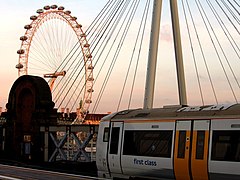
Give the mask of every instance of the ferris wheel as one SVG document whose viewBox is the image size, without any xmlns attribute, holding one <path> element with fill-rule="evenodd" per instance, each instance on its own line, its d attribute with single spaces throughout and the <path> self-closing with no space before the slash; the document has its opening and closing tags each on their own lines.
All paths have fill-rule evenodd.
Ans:
<svg viewBox="0 0 240 180">
<path fill-rule="evenodd" d="M 72 112 L 76 110 L 78 118 L 84 118 L 88 111 L 91 101 L 93 89 L 93 74 L 92 57 L 86 35 L 82 29 L 82 25 L 78 24 L 77 18 L 71 15 L 71 11 L 65 11 L 63 6 L 51 5 L 53 6 L 46 6 L 42 9 L 37 9 L 37 15 L 30 16 L 31 23 L 23 27 L 26 29 L 25 35 L 20 37 L 21 43 L 21 47 L 17 52 L 19 55 L 19 61 L 16 67 L 18 70 L 18 76 L 27 75 L 35 75 L 44 77 L 49 84 L 51 90 L 54 103 L 56 108 L 61 109 L 66 109 Z"/>
</svg>

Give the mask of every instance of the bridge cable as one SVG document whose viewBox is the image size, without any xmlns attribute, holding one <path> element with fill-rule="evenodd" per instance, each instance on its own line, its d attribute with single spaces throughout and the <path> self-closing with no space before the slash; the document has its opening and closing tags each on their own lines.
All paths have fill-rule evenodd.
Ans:
<svg viewBox="0 0 240 180">
<path fill-rule="evenodd" d="M 148 13 L 149 9 L 149 7 L 147 9 L 146 16 L 143 28 L 142 36 L 140 41 L 141 43 L 139 47 L 139 51 L 136 64 L 135 66 L 135 70 L 132 82 L 131 92 L 130 92 L 128 105 L 127 109 L 128 108 L 129 110 L 131 102 L 133 93 L 134 86 L 135 84 L 136 76 L 138 68 L 138 64 L 139 64 L 140 57 L 142 46 L 143 39 L 144 37 L 145 31 L 147 20 Z M 150 1 L 148 5 L 149 6 L 150 6 Z"/>
<path fill-rule="evenodd" d="M 235 29 L 240 36 L 240 33 L 238 29 L 234 24 L 233 22 L 228 15 L 224 10 L 220 4 L 219 4 L 218 0 L 215 0 L 218 5 L 227 18 L 231 24 Z"/>
<path fill-rule="evenodd" d="M 218 44 L 219 45 L 221 49 L 223 54 L 225 55 L 225 54 L 219 42 L 214 30 L 211 25 L 211 23 L 210 23 L 208 18 L 207 17 L 205 12 L 202 7 L 201 5 L 202 11 L 200 9 L 199 3 L 200 4 L 199 0 L 198 0 L 198 4 L 196 0 L 195 1 L 196 3 L 200 13 L 203 21 L 208 32 L 208 34 L 211 40 L 217 56 L 218 58 L 224 73 L 228 83 L 233 95 L 236 102 L 237 102 L 237 99 L 235 93 L 231 84 L 228 76 L 227 75 L 226 69 L 224 67 L 223 63 L 217 50 L 217 48 L 210 33 L 210 31 L 203 16 L 203 14 L 204 12 L 205 18 L 206 18 L 209 25 L 213 33 L 216 40 L 217 40 Z M 202 12 L 203 10 L 203 13 Z"/>
<path fill-rule="evenodd" d="M 221 27 L 224 33 L 232 47 L 238 57 L 239 60 L 240 58 L 240 56 L 238 52 L 240 52 L 240 48 L 238 46 L 236 42 L 229 31 L 225 24 L 222 20 L 221 18 L 212 4 L 210 0 L 207 0 L 207 2 L 216 19 Z"/>
<path fill-rule="evenodd" d="M 77 67 L 75 71 L 72 71 L 72 75 L 73 73 L 72 78 L 74 74 L 75 72 L 76 74 L 76 70 L 79 68 L 80 64 L 77 66 L 75 67 Z M 69 80 L 66 80 L 65 85 L 69 84 L 71 79 L 70 79 L 71 77 L 69 76 Z M 62 88 L 61 89 L 61 94 L 63 93 L 67 86 L 66 86 Z M 76 53 L 78 49 L 77 48 L 70 58 L 72 58 L 75 53 Z M 76 88 L 73 92 L 71 96 L 72 98 L 75 92 L 76 92 L 77 88 Z M 80 84 L 83 78 L 84 77 L 82 77 L 77 86 L 78 87 Z M 82 70 L 78 73 L 77 77 L 79 76 L 81 71 L 82 71 L 84 66 L 80 69 Z M 83 87 L 81 91 L 79 91 L 79 95 L 77 96 L 80 96 L 81 92 L 82 94 L 83 89 Z M 65 94 L 65 97 L 68 96 L 66 95 L 71 91 L 67 91 L 67 94 Z M 75 78 L 74 82 L 76 82 L 77 79 Z M 77 100 L 73 103 L 76 104 L 76 101 L 79 99 L 75 99 Z M 76 56 L 78 57 L 80 54 L 80 53 Z M 70 101 L 68 101 L 67 105 L 68 105 Z M 102 10 L 100 13 L 103 12 Z M 90 73 L 89 77 L 91 75 Z M 74 83 L 71 84 L 74 85 Z M 73 108 L 72 106 L 71 110 Z M 79 45 L 78 48 L 80 47 Z M 60 97 L 59 95 L 59 97 L 58 100 Z M 59 92 L 58 94 L 60 94 Z M 70 97 L 69 99 L 71 99 Z"/>
<path fill-rule="evenodd" d="M 240 23 L 240 21 L 234 12 L 229 6 L 227 3 L 222 0 L 221 0 L 222 2 L 222 3 L 232 16 L 236 21 L 239 25 Z M 230 5 L 234 8 L 232 9 L 236 10 L 234 6 L 232 6 L 231 1 L 230 3 L 229 0 L 228 1 Z M 238 15 L 240 15 L 239 12 L 238 13 L 237 11 Z"/>
<path fill-rule="evenodd" d="M 95 42 L 95 46 L 93 46 L 92 51 L 93 52 L 95 51 L 99 44 L 104 44 L 102 43 L 106 42 L 104 46 L 100 46 L 95 53 L 94 58 L 94 60 L 98 53 L 100 53 L 100 54 L 96 60 L 95 65 L 94 63 L 94 67 L 98 62 L 100 56 L 103 52 L 112 35 L 112 33 L 110 34 L 108 33 L 112 30 L 110 29 L 116 29 L 112 27 L 116 27 L 113 25 L 120 20 L 120 18 L 126 9 L 126 8 L 129 3 L 129 1 L 126 1 L 125 4 L 121 4 L 125 1 L 120 2 L 122 3 L 116 5 L 116 6 L 112 11 L 108 17 L 107 17 L 105 21 L 100 27 L 100 29 L 98 33 L 95 37 L 93 41 Z M 102 51 L 100 52 L 101 49 L 99 48 L 102 48 Z"/>
<path fill-rule="evenodd" d="M 76 86 L 76 87 L 71 96 L 72 97 L 70 98 L 69 99 L 68 103 L 67 101 L 67 106 L 69 104 L 70 100 L 70 99 L 72 98 L 80 84 L 83 79 L 83 75 L 81 79 L 82 80 L 80 80 Z M 76 96 L 79 97 L 83 90 L 84 89 L 82 88 L 81 92 L 80 90 L 79 93 L 80 94 Z M 79 77 L 80 73 L 83 69 L 82 67 L 81 70 L 78 74 L 77 77 Z M 67 91 L 67 94 L 66 93 L 65 98 L 68 93 L 69 94 L 70 91 Z M 75 105 L 77 100 L 78 102 L 78 100 L 77 98 L 74 103 Z M 77 79 L 75 78 L 74 82 L 76 82 Z M 85 82 L 83 87 L 87 84 L 86 83 L 86 82 Z M 69 80 L 67 84 L 67 80 L 66 83 L 67 85 L 69 82 Z M 89 74 L 89 76 L 91 75 L 93 74 Z M 102 10 L 100 13 L 103 12 Z M 77 58 L 79 56 L 78 54 Z M 85 66 L 84 64 L 83 68 Z M 74 85 L 74 84 L 75 83 L 71 84 Z M 73 108 L 72 106 L 71 110 Z M 86 80 L 88 79 L 87 77 Z M 78 67 L 79 69 L 79 66 Z"/>
<path fill-rule="evenodd" d="M 96 40 L 98 39 L 96 38 L 101 39 L 101 34 L 105 34 L 101 32 L 105 32 L 104 29 L 107 29 L 109 23 L 110 25 L 112 21 L 116 15 L 119 11 L 119 8 L 121 8 L 123 4 L 124 1 L 123 0 L 119 0 L 117 1 L 112 1 L 116 3 L 114 4 L 113 4 L 108 8 L 110 9 L 106 9 L 106 11 L 102 12 L 106 14 L 103 14 L 99 15 L 99 17 L 94 24 L 94 26 L 90 28 L 89 27 L 86 31 L 87 36 L 89 36 L 89 40 L 91 43 L 91 39 L 93 39 L 92 41 L 95 45 L 96 47 L 98 44 Z M 94 35 L 95 33 L 95 37 Z M 92 48 L 91 50 L 93 50 Z"/>
<path fill-rule="evenodd" d="M 192 41 L 191 34 L 189 29 L 189 25 L 186 13 L 186 11 L 183 0 L 182 0 L 182 4 L 185 20 L 185 21 L 187 28 L 189 40 L 191 47 L 192 55 L 193 57 L 195 70 L 197 78 L 198 85 L 201 98 L 202 104 L 203 106 L 204 104 L 203 93 L 202 91 L 200 79 L 199 73 L 196 61 L 194 50 Z M 215 99 L 216 101 L 218 100 L 216 99 Z"/>
<path fill-rule="evenodd" d="M 94 28 L 95 26 L 96 28 L 94 32 L 96 32 L 98 26 L 97 25 L 98 21 L 99 22 L 101 23 L 100 19 L 101 19 L 105 12 L 107 12 L 108 8 L 111 9 L 113 5 L 110 4 L 118 1 L 109 0 L 105 5 L 98 15 L 97 15 L 93 21 L 88 27 L 86 30 L 86 35 L 89 35 L 92 31 Z M 90 38 L 92 37 L 91 35 Z M 104 17 L 103 18 L 104 20 Z"/>
<path fill-rule="evenodd" d="M 75 70 L 71 72 L 70 76 L 66 79 L 65 83 L 62 84 L 62 87 L 60 87 L 61 91 L 58 91 L 56 95 L 56 99 L 58 102 L 58 100 L 63 92 L 64 92 L 67 87 L 67 86 L 70 82 L 71 78 L 74 76 L 74 72 L 75 74 L 83 61 L 83 57 L 82 60 L 77 63 L 77 66 L 75 66 Z M 69 68 L 71 68 L 71 67 L 75 61 L 71 61 L 73 62 L 71 63 Z M 59 81 L 55 88 L 57 88 L 60 84 L 60 83 Z M 80 70 L 80 72 L 82 72 L 84 65 Z M 82 53 L 80 51 L 78 55 Z M 70 57 L 72 58 L 74 54 Z M 64 70 L 64 68 L 61 69 Z M 53 91 L 54 93 L 54 90 Z"/>
<path fill-rule="evenodd" d="M 117 59 L 117 57 L 120 51 L 122 44 L 123 40 L 125 39 L 124 36 L 125 33 L 129 23 L 129 19 L 132 19 L 131 18 L 131 16 L 133 12 L 133 9 L 131 13 L 130 12 L 131 8 L 136 6 L 136 0 L 134 5 L 134 1 L 132 1 L 132 3 L 125 17 L 125 18 L 120 26 L 120 28 L 117 33 L 115 37 L 115 39 L 112 44 L 111 48 L 110 48 L 106 57 L 107 58 L 110 53 L 112 48 L 113 48 L 114 42 L 116 42 L 116 40 L 121 31 L 122 28 L 123 30 L 124 24 L 126 21 L 126 25 L 124 30 L 123 31 L 122 38 L 121 36 L 120 41 L 115 52 L 114 57 L 112 60 L 111 65 L 110 63 L 109 69 L 106 75 L 103 83 L 98 96 L 95 104 L 93 108 L 93 112 L 96 111 L 97 108 L 100 101 L 105 88 L 111 73 Z M 128 21 L 127 18 L 130 13 L 130 15 Z"/>
<path fill-rule="evenodd" d="M 121 8 L 116 8 L 116 11 L 114 16 L 112 16 L 112 12 L 111 14 L 110 12 L 111 15 L 108 17 L 112 17 L 111 16 L 113 17 L 110 19 L 113 19 L 109 21 L 109 24 L 106 26 L 102 26 L 105 27 L 105 29 L 103 33 L 101 34 L 107 34 L 108 35 L 108 33 L 106 31 L 107 28 L 108 30 L 109 25 L 111 28 L 110 24 L 111 24 L 114 17 L 115 17 L 119 9 L 123 9 L 124 9 L 125 4 L 124 6 L 120 5 L 121 6 L 123 7 Z M 106 41 L 105 45 L 108 44 L 109 41 L 108 40 L 110 39 L 111 35 L 110 35 L 109 39 L 106 39 L 105 37 L 105 43 Z M 98 63 L 98 59 L 94 65 L 95 68 L 97 61 Z M 109 19 L 110 18 L 107 18 L 108 20 L 104 22 L 107 22 Z M 115 19 L 113 23 L 117 22 L 116 21 Z M 93 84 L 95 84 L 96 80 L 95 80 Z M 121 10 L 120 10 L 120 14 L 121 14 Z M 95 47 L 96 47 L 98 43 L 97 43 Z M 102 52 L 104 49 L 103 47 L 103 49 Z M 130 2 L 129 0 L 128 2 Z M 114 29 L 116 28 L 112 28 Z M 113 27 L 115 26 L 112 26 Z"/>
<path fill-rule="evenodd" d="M 104 40 L 105 42 L 105 43 L 100 54 L 97 59 L 96 63 L 93 65 L 96 66 L 98 62 L 98 61 L 104 50 L 109 42 L 110 39 L 115 31 L 120 20 L 124 14 L 124 13 L 127 9 L 128 5 L 129 5 L 130 1 L 126 1 L 125 3 L 120 10 L 114 21 L 112 26 L 110 26 L 110 28 L 107 33 L 110 36 L 105 36 Z M 121 29 L 117 32 L 117 33 L 114 40 L 113 41 L 112 45 L 111 45 L 105 58 L 104 61 L 101 66 L 97 74 L 96 78 L 97 80 L 103 68 L 110 53 L 113 47 L 114 43 L 115 41 L 116 43 L 116 40 L 119 34 Z M 95 108 L 94 107 L 96 107 L 96 102 L 98 101 L 98 97 L 93 108 L 93 112 Z M 122 27 L 123 29 L 123 26 L 119 26 Z M 119 8 L 118 9 L 119 11 Z M 96 80 L 95 81 L 96 83 Z M 101 90 L 100 91 L 101 93 Z"/>
<path fill-rule="evenodd" d="M 192 14 L 187 0 L 186 2 L 188 9 L 191 19 L 194 29 L 197 39 L 199 47 L 200 47 L 202 57 L 203 57 L 204 62 L 208 76 L 211 86 L 214 96 L 216 102 L 218 105 L 218 102 L 215 90 L 212 79 L 210 73 L 209 68 L 207 63 L 206 58 L 203 51 L 203 47 L 202 47 L 198 32 L 195 24 L 193 19 L 193 15 Z"/>
<path fill-rule="evenodd" d="M 120 41 L 117 47 L 117 49 L 115 53 L 111 64 L 110 65 L 109 69 L 106 76 L 103 84 L 100 91 L 99 95 L 98 95 L 96 103 L 94 107 L 94 111 L 96 110 L 103 94 L 104 90 L 106 86 L 112 71 L 116 62 L 118 56 L 120 52 L 122 46 L 127 34 L 128 30 L 129 29 L 134 16 L 136 12 L 137 8 L 139 4 L 139 0 L 138 2 L 135 2 L 131 13 L 128 12 L 125 18 L 126 20 L 127 15 L 130 14 L 125 27 L 122 35 L 120 39 Z M 125 22 L 126 21 L 123 21 L 123 25 Z M 132 6 L 134 2 L 135 1 L 133 1 Z M 122 26 L 121 27 L 122 29 Z"/>
<path fill-rule="evenodd" d="M 109 24 L 106 26 L 101 26 L 104 27 L 105 27 L 105 29 L 103 33 L 101 34 L 109 34 L 107 33 L 106 32 L 106 28 L 107 30 L 110 25 L 113 19 L 117 13 L 120 8 L 121 10 L 120 6 L 119 8 L 115 7 L 116 8 L 115 15 L 112 16 L 112 15 L 112 13 L 110 13 L 111 15 L 107 18 L 108 20 L 104 22 L 106 23 L 103 24 L 107 25 L 105 24 L 109 21 Z M 97 47 L 98 43 L 97 42 L 95 47 Z M 109 19 L 109 17 L 113 16 L 111 17 L 113 18 Z M 97 62 L 94 64 L 94 68 L 95 66 Z M 84 87 L 82 87 L 81 91 L 82 91 Z M 107 45 L 108 41 L 108 39 L 106 43 Z M 79 98 L 80 94 L 80 92 L 78 96 Z M 100 40 L 102 38 L 101 36 Z M 91 75 L 90 73 L 89 77 Z M 74 105 L 76 103 L 75 101 Z M 110 36 L 109 39 L 111 36 L 110 34 Z M 95 80 L 94 82 L 96 82 Z M 86 85 L 86 82 L 85 83 Z"/>
<path fill-rule="evenodd" d="M 65 82 L 62 86 L 61 88 L 60 86 L 60 90 L 62 93 L 60 94 L 61 96 L 63 92 L 65 92 L 68 94 L 70 93 L 70 89 L 67 91 L 65 91 L 67 87 L 70 83 L 71 80 L 75 79 L 72 84 L 72 86 L 76 84 L 75 83 L 81 72 L 84 71 L 85 62 L 84 61 L 82 56 L 81 61 L 78 61 L 78 62 L 71 72 L 71 73 L 65 81 Z M 82 81 L 83 77 L 84 79 L 84 74 L 80 80 L 79 80 L 78 84 L 74 90 L 73 93 L 75 93 L 77 89 L 78 86 L 79 88 L 79 85 Z M 65 105 L 67 106 L 72 98 L 74 96 L 72 95 L 69 99 L 68 103 Z M 74 78 L 75 72 L 76 74 L 79 69 L 78 75 Z M 59 95 L 59 98 L 58 99 L 61 97 Z M 83 64 L 82 66 L 80 65 Z M 80 51 L 79 53 L 81 53 Z M 71 86 L 70 88 L 72 88 Z M 59 93 L 58 94 L 56 96 L 59 94 Z"/>
<path fill-rule="evenodd" d="M 132 53 L 131 60 L 130 58 L 129 64 L 125 78 L 122 88 L 121 94 L 119 100 L 117 108 L 116 112 L 117 111 L 119 111 L 119 109 L 123 95 L 127 81 L 129 74 L 132 63 L 136 48 L 138 40 L 140 35 L 140 30 L 141 32 L 142 26 L 143 26 L 143 33 L 141 34 L 144 34 L 145 27 L 147 18 L 147 14 L 149 9 L 149 4 L 150 4 L 149 0 L 145 2 L 147 3 L 146 4 L 144 10 L 143 15 L 141 19 L 140 24 L 136 38 L 134 46 Z M 143 37 L 141 40 L 140 48 L 141 50 L 141 46 L 143 39 Z M 132 90 L 133 92 L 133 88 L 134 82 L 133 80 Z M 143 21 L 144 23 L 144 27 L 143 25 Z M 140 55 L 140 52 L 139 53 Z M 132 95 L 132 92 L 131 93 Z M 130 105 L 130 102 L 129 103 Z"/>
<path fill-rule="evenodd" d="M 240 50 L 238 46 L 233 38 L 231 34 L 228 30 L 223 22 L 221 23 L 223 24 L 220 23 L 221 19 L 217 13 L 216 12 L 216 11 L 209 0 L 208 0 L 208 4 L 215 17 L 216 18 L 224 33 L 232 47 L 238 58 L 239 60 L 240 58 L 240 56 L 238 52 L 237 53 L 237 49 L 239 52 Z M 232 67 L 226 57 L 225 53 L 224 52 L 224 57 L 225 57 L 229 67 L 238 86 L 240 89 L 240 86 L 236 76 L 232 68 Z M 234 46 L 233 44 L 234 42 Z M 223 52 L 223 49 L 222 50 Z"/>
<path fill-rule="evenodd" d="M 238 86 L 240 89 L 239 83 L 236 76 L 228 59 L 225 52 L 222 47 L 221 43 L 219 41 L 219 39 L 218 39 L 213 27 L 212 26 L 207 15 L 206 16 L 206 11 L 205 13 L 204 9 L 199 1 L 199 0 L 198 1 L 201 7 L 203 14 L 204 12 L 205 18 L 206 18 L 209 25 L 211 29 L 218 44 L 224 57 L 226 62 L 227 62 L 229 68 Z M 220 61 L 226 77 L 228 82 L 231 89 L 236 102 L 238 102 L 234 91 L 232 87 L 231 83 L 228 77 L 225 69 L 221 60 L 220 55 L 218 55 L 218 57 Z M 217 51 L 215 47 L 216 53 Z"/>
<path fill-rule="evenodd" d="M 233 0 L 239 8 L 240 8 L 240 4 L 238 4 L 236 0 Z M 238 9 L 237 12 L 239 12 Z"/>
</svg>

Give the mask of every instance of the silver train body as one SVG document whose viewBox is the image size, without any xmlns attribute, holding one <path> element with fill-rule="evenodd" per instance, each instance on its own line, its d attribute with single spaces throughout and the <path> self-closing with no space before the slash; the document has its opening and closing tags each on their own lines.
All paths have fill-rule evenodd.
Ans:
<svg viewBox="0 0 240 180">
<path fill-rule="evenodd" d="M 240 104 L 233 104 L 229 105 L 225 105 L 190 107 L 186 107 L 172 106 L 155 109 L 146 110 L 140 109 L 123 111 L 104 117 L 101 121 L 99 127 L 97 145 L 97 157 L 96 161 L 98 170 L 99 177 L 110 178 L 126 178 L 165 179 L 188 180 L 219 180 L 223 179 L 234 180 L 240 180 Z"/>
</svg>

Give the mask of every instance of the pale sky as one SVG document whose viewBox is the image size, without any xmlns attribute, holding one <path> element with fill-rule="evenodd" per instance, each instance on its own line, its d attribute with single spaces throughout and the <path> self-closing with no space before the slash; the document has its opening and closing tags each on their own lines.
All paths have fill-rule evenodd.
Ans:
<svg viewBox="0 0 240 180">
<path fill-rule="evenodd" d="M 68 10 L 72 11 L 72 15 L 77 17 L 79 23 L 83 25 L 83 29 L 86 29 L 104 6 L 108 0 L 40 0 L 0 0 L 0 14 L 1 12 L 0 20 L 1 24 L 0 33 L 0 38 L 1 42 L 0 47 L 1 60 L 0 73 L 0 106 L 4 109 L 8 98 L 8 94 L 13 83 L 18 77 L 15 66 L 18 62 L 18 56 L 16 52 L 20 48 L 21 42 L 19 39 L 25 32 L 24 25 L 31 23 L 29 17 L 36 14 L 36 10 L 42 8 L 46 5 L 51 5 L 55 4 L 59 6 L 63 6 Z M 169 22 L 169 11 L 164 4 L 161 25 L 161 40 L 159 47 L 159 57 L 157 69 L 158 73 L 156 79 L 156 89 L 154 105 L 156 107 L 160 107 L 163 105 L 174 105 L 178 104 L 178 100 L 175 64 L 171 31 L 171 22 Z M 183 51 L 186 74 L 185 72 L 186 80 L 188 101 L 190 105 L 201 105 L 195 74 L 193 66 L 192 56 L 187 48 L 190 48 L 185 26 L 185 32 L 181 31 L 182 35 L 182 43 L 188 45 L 183 45 L 184 53 Z M 222 82 L 224 78 L 220 74 L 222 70 L 212 61 L 216 55 L 212 55 L 212 47 L 207 39 L 209 39 L 207 35 L 201 35 L 205 44 L 203 44 L 205 51 L 208 56 L 209 64 L 212 64 L 213 68 L 210 72 L 217 74 L 214 78 L 213 76 L 214 81 L 220 83 L 217 86 L 220 90 L 218 94 L 222 95 L 219 101 L 224 103 L 233 101 L 228 92 L 225 84 Z M 116 111 L 112 106 L 104 106 L 107 104 L 116 103 L 112 101 L 112 97 L 118 96 L 120 92 L 114 93 L 121 88 L 115 79 L 112 83 L 112 89 L 108 89 L 109 96 L 104 96 L 103 101 L 105 105 L 101 108 L 100 112 Z M 214 103 L 214 99 L 212 93 L 207 93 L 210 91 L 210 87 L 207 83 L 206 69 L 204 73 L 200 73 L 200 77 L 203 82 L 204 95 L 206 99 L 206 104 L 210 104 Z M 134 106 L 136 108 L 142 107 L 142 99 L 144 95 L 143 88 L 145 85 L 145 74 L 143 73 L 138 82 L 142 84 L 135 93 L 139 98 L 135 99 Z M 196 55 L 198 63 L 204 64 L 199 50 Z M 196 25 L 199 31 L 202 33 L 207 30 L 202 29 L 200 19 Z M 147 56 L 146 59 L 142 65 L 142 69 L 146 69 L 147 60 Z M 239 45 L 239 35 L 233 34 Z M 233 60 L 238 60 L 235 56 L 231 56 Z M 239 69 L 236 77 L 240 77 Z M 148 51 L 148 47 L 146 46 L 144 51 Z M 204 70 L 203 64 L 199 68 Z M 117 69 L 118 73 L 122 73 L 120 69 Z M 236 96 L 240 97 L 238 90 Z M 229 48 L 226 44 L 225 49 Z M 235 68 L 239 67 L 238 63 Z M 185 23 L 182 19 L 181 23 Z M 95 98 L 93 93 L 93 99 Z M 220 32 L 217 28 L 216 30 Z"/>
<path fill-rule="evenodd" d="M 90 25 L 90 24 L 104 6 L 107 0 L 95 0 L 91 1 L 87 0 L 56 0 L 58 1 L 48 0 L 35 1 L 29 0 L 0 0 L 0 14 L 1 12 L 0 20 L 1 24 L 0 33 L 0 42 L 1 40 L 0 49 L 1 58 L 0 75 L 0 106 L 4 109 L 8 98 L 8 94 L 10 90 L 12 85 L 17 78 L 17 70 L 15 66 L 18 62 L 18 57 L 17 50 L 20 48 L 21 42 L 19 38 L 24 35 L 25 31 L 24 26 L 25 25 L 30 23 L 30 16 L 36 14 L 36 10 L 42 8 L 46 5 L 51 5 L 55 4 L 59 6 L 63 6 L 71 11 L 74 16 L 78 17 L 78 22 L 86 26 Z"/>
</svg>

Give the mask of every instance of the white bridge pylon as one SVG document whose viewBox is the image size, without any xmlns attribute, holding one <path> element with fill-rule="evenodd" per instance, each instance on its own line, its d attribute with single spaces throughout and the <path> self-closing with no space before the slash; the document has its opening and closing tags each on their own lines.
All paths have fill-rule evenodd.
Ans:
<svg viewBox="0 0 240 180">
<path fill-rule="evenodd" d="M 153 8 L 152 21 L 151 35 L 149 48 L 148 65 L 147 77 L 146 78 L 145 92 L 143 108 L 146 109 L 151 109 L 153 106 L 154 93 L 155 81 L 156 68 L 157 60 L 158 42 L 160 30 L 160 26 L 162 6 L 162 0 L 154 0 Z M 176 64 L 178 84 L 179 98 L 179 104 L 182 105 L 187 105 L 186 89 L 185 82 L 184 68 L 183 64 L 182 49 L 180 34 L 179 19 L 178 13 L 177 0 L 172 0 L 170 1 L 170 5 L 172 20 L 172 27 L 173 31 L 174 45 Z"/>
</svg>

